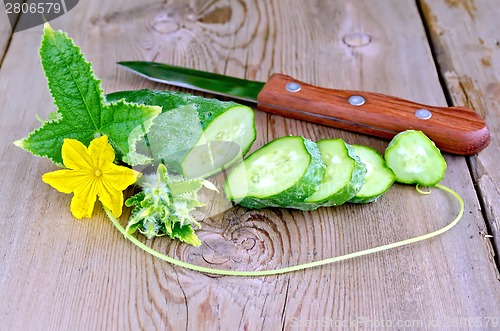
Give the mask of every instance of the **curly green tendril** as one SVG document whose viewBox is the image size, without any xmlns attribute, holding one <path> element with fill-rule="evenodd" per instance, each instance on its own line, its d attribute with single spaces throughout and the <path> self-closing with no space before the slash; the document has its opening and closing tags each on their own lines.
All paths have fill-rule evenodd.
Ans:
<svg viewBox="0 0 500 331">
<path fill-rule="evenodd" d="M 453 190 L 440 184 L 434 186 L 450 194 L 457 199 L 460 205 L 460 211 L 454 220 L 444 227 L 435 231 L 419 236 L 389 244 L 339 256 L 321 260 L 273 270 L 245 271 L 228 270 L 216 269 L 195 265 L 172 258 L 157 251 L 149 247 L 127 232 L 113 215 L 109 209 L 105 208 L 105 212 L 119 231 L 130 241 L 148 253 L 160 259 L 180 267 L 204 273 L 229 276 L 241 276 L 245 277 L 256 276 L 266 276 L 283 274 L 307 269 L 350 259 L 375 253 L 415 243 L 429 239 L 444 233 L 456 225 L 461 218 L 464 212 L 464 203 L 460 195 Z M 419 193 L 426 194 L 431 193 L 423 191 L 417 186 L 416 188 Z"/>
</svg>

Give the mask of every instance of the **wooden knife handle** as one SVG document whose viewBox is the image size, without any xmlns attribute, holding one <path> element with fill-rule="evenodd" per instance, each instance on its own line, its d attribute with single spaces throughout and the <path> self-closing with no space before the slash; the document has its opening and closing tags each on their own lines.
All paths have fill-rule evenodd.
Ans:
<svg viewBox="0 0 500 331">
<path fill-rule="evenodd" d="M 485 121 L 473 111 L 465 107 L 437 107 L 420 104 L 399 98 L 376 93 L 322 88 L 301 82 L 289 76 L 275 73 L 264 86 L 257 98 L 259 110 L 284 116 L 375 136 L 390 139 L 399 132 L 411 129 L 423 131 L 442 151 L 460 155 L 472 155 L 482 150 L 489 144 L 490 134 Z"/>
</svg>

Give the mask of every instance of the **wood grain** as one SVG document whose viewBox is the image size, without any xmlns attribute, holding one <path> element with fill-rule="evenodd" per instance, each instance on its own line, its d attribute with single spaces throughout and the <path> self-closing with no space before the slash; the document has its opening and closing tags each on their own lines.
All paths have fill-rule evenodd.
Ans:
<svg viewBox="0 0 500 331">
<path fill-rule="evenodd" d="M 4 12 L 0 15 L 0 65 L 3 58 L 4 58 L 4 54 L 7 49 L 8 44 L 10 41 L 12 33 L 12 31 L 6 12 L 5 14 L 5 9 L 2 8 Z"/>
<path fill-rule="evenodd" d="M 273 74 L 264 86 L 258 96 L 258 109 L 274 114 L 374 136 L 388 139 L 392 139 L 397 133 L 410 129 L 422 131 L 432 140 L 441 151 L 461 155 L 469 155 L 476 154 L 488 146 L 490 139 L 490 133 L 483 119 L 470 109 L 463 107 L 437 107 L 415 103 L 411 101 L 378 93 L 349 90 L 328 89 L 304 83 L 286 75 L 278 74 Z M 426 110 L 432 115 L 428 118 L 418 118 L 415 113 L 419 110 Z M 352 96 L 363 97 L 363 103 L 358 105 L 349 103 Z M 296 91 L 287 91 L 287 84 L 298 84 L 301 88 Z"/>
<path fill-rule="evenodd" d="M 449 170 L 443 183 L 456 189 L 463 196 L 467 209 L 461 222 L 448 233 L 427 242 L 324 267 L 275 277 L 251 278 L 217 277 L 173 267 L 138 250 L 121 236 L 98 208 L 93 219 L 76 221 L 69 212 L 70 197 L 57 192 L 41 182 L 41 174 L 55 169 L 48 160 L 35 158 L 11 144 L 39 125 L 34 114 L 45 115 L 54 109 L 37 56 L 41 30 L 31 29 L 15 35 L 0 73 L 1 180 L 0 225 L 5 234 L 0 243 L 0 325 L 6 329 L 230 329 L 264 330 L 291 329 L 312 320 L 360 321 L 358 325 L 368 330 L 370 321 L 414 321 L 418 323 L 449 323 L 453 318 L 497 316 L 500 310 L 498 273 L 491 257 L 491 246 L 482 235 L 487 228 L 464 157 L 446 155 Z M 130 1 L 85 1 L 50 24 L 66 31 L 84 51 L 107 92 L 124 89 L 164 88 L 120 69 L 114 62 L 125 60 L 157 61 L 264 81 L 274 72 L 285 73 L 307 83 L 334 88 L 368 90 L 438 106 L 447 106 L 419 14 L 414 1 L 285 1 L 243 0 L 142 2 Z M 162 238 L 146 243 L 177 258 L 204 266 L 249 270 L 276 268 L 360 250 L 422 234 L 442 227 L 456 215 L 458 206 L 450 197 L 435 189 L 429 197 L 417 194 L 413 187 L 396 185 L 375 204 L 343 206 L 304 212 L 276 208 L 256 211 L 228 205 L 221 195 L 203 194 L 210 207 L 200 211 L 202 247 L 197 249 Z M 351 143 L 366 144 L 383 151 L 387 141 L 256 111 L 258 137 L 253 150 L 273 138 L 296 133 L 314 139 L 341 137 Z M 367 45 L 347 37 L 357 32 L 371 36 Z M 213 179 L 220 185 L 224 174 Z"/>
<path fill-rule="evenodd" d="M 468 5 L 447 1 L 424 1 L 422 7 L 429 25 L 429 30 L 437 54 L 440 68 L 453 102 L 467 105 L 484 117 L 492 132 L 500 132 L 500 38 L 498 34 L 500 23 L 496 18 L 500 16 L 500 10 L 497 5 L 489 1 L 467 1 Z M 496 248 L 496 257 L 497 264 L 500 268 L 500 258 L 498 254 L 500 245 L 500 207 L 498 203 L 500 199 L 500 173 L 498 169 L 498 152 L 500 148 L 500 140 L 497 134 L 492 136 L 491 146 L 470 160 L 475 183 L 481 197 L 483 211 L 489 224 L 488 232 L 482 233 L 486 241 L 491 241 Z M 463 17 L 463 22 L 458 25 L 454 23 L 457 16 Z"/>
</svg>

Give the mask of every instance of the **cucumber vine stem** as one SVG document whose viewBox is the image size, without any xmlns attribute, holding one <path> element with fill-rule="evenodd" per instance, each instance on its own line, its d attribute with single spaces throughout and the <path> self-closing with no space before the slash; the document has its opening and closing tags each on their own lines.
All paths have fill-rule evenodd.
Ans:
<svg viewBox="0 0 500 331">
<path fill-rule="evenodd" d="M 326 259 L 273 270 L 238 271 L 234 270 L 228 270 L 216 269 L 195 265 L 172 258 L 149 247 L 132 235 L 127 233 L 118 220 L 113 215 L 109 209 L 104 208 L 106 213 L 116 228 L 129 240 L 137 246 L 148 253 L 162 260 L 177 266 L 204 273 L 229 276 L 241 276 L 245 277 L 258 276 L 266 276 L 283 274 L 307 269 L 346 260 L 379 252 L 398 247 L 411 244 L 432 238 L 441 234 L 449 230 L 458 223 L 464 212 L 464 203 L 460 195 L 453 190 L 441 184 L 437 184 L 434 186 L 450 194 L 457 199 L 460 205 L 460 211 L 454 220 L 444 227 L 435 231 L 419 236 L 389 244 L 384 245 L 360 251 Z"/>
<path fill-rule="evenodd" d="M 416 184 L 415 188 L 418 193 L 425 195 L 427 195 L 431 193 L 431 191 L 424 191 L 420 189 L 420 185 L 418 184 Z"/>
</svg>

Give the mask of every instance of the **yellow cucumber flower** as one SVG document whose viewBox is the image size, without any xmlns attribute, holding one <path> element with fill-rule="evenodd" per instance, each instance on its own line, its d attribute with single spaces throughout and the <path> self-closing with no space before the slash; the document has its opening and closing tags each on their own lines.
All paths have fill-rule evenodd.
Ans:
<svg viewBox="0 0 500 331">
<path fill-rule="evenodd" d="M 108 142 L 108 137 L 104 135 L 93 140 L 87 149 L 80 141 L 72 139 L 65 139 L 62 148 L 62 159 L 66 169 L 47 173 L 42 176 L 43 181 L 62 193 L 74 193 L 71 203 L 71 212 L 77 219 L 91 217 L 97 195 L 103 205 L 111 211 L 116 218 L 122 214 L 123 198 L 123 190 L 136 181 L 140 173 L 132 169 L 114 164 L 115 154 L 113 148 Z"/>
</svg>

